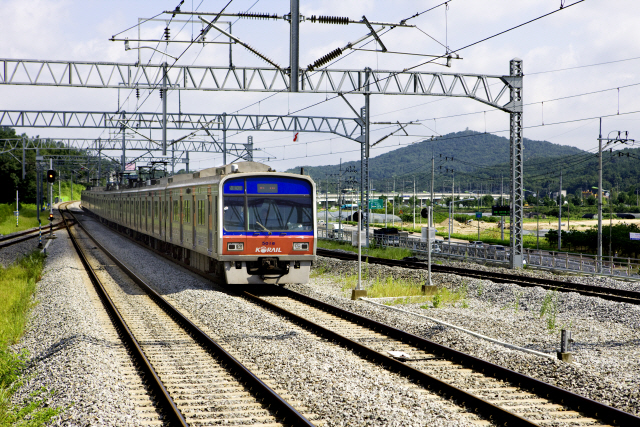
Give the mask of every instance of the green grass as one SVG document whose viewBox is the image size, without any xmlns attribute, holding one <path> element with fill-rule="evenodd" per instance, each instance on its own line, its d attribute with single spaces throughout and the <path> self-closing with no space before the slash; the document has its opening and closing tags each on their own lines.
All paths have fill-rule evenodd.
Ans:
<svg viewBox="0 0 640 427">
<path fill-rule="evenodd" d="M 4 235 L 36 227 L 38 227 L 36 204 L 20 203 L 18 226 L 16 228 L 16 219 L 14 213 L 16 207 L 15 202 L 12 203 L 0 204 L 0 234 Z M 53 198 L 61 196 L 63 201 L 70 201 L 71 187 L 70 182 L 60 182 L 60 193 L 57 181 L 54 185 L 53 190 Z M 85 189 L 84 185 L 74 183 L 73 188 L 73 200 L 80 200 L 81 192 Z M 43 227 L 49 224 L 49 211 L 41 212 L 41 220 Z"/>
<path fill-rule="evenodd" d="M 11 426 L 25 426 L 34 427 L 43 425 L 62 410 L 43 406 L 49 396 L 43 389 L 32 394 L 20 404 L 12 404 L 11 399 L 23 383 L 22 372 L 26 364 L 28 354 L 23 352 L 16 354 L 8 346 L 17 343 L 24 331 L 30 310 L 34 304 L 32 297 L 36 287 L 36 282 L 40 279 L 45 257 L 38 250 L 18 260 L 15 264 L 5 268 L 0 267 L 0 427 Z"/>
<path fill-rule="evenodd" d="M 20 231 L 38 226 L 37 213 L 35 204 L 20 204 L 20 212 L 18 224 L 16 228 L 16 218 L 13 212 L 15 211 L 15 203 L 11 204 L 0 204 L 0 234 L 4 235 Z M 42 212 L 41 215 L 42 225 L 48 224 L 48 212 Z"/>
<path fill-rule="evenodd" d="M 466 284 L 454 291 L 444 287 L 439 287 L 434 295 L 422 295 L 422 288 L 423 282 L 421 281 L 402 279 L 395 279 L 391 277 L 380 278 L 380 276 L 366 282 L 367 296 L 371 298 L 395 298 L 391 301 L 385 302 L 385 304 L 390 306 L 420 303 L 426 303 L 420 308 L 438 308 L 447 305 L 454 305 L 459 302 L 462 308 L 468 308 L 467 296 L 468 290 Z M 355 287 L 357 282 L 357 275 L 351 275 L 341 279 L 344 280 L 342 290 L 347 292 Z"/>
<path fill-rule="evenodd" d="M 450 305 L 454 306 L 458 301 L 463 309 L 468 307 L 467 295 L 468 291 L 466 282 L 462 287 L 456 290 L 451 290 L 444 287 L 439 287 L 436 293 L 430 297 L 431 301 L 431 307 L 428 303 L 420 307 L 424 309 L 435 308 L 439 308 L 445 305 Z"/>
<path fill-rule="evenodd" d="M 391 247 L 387 248 L 366 248 L 362 247 L 362 254 L 380 258 L 391 259 L 402 259 L 409 256 L 412 256 L 412 251 L 408 249 Z M 328 240 L 324 240 L 318 239 L 318 247 L 326 249 L 340 249 L 357 253 L 358 249 L 349 243 L 345 243 Z"/>
</svg>

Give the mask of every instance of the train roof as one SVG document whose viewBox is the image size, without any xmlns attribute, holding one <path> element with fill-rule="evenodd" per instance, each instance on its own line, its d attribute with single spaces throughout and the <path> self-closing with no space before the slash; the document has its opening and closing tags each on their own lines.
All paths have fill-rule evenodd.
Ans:
<svg viewBox="0 0 640 427">
<path fill-rule="evenodd" d="M 173 188 L 187 186 L 196 184 L 215 183 L 230 175 L 243 174 L 276 172 L 276 170 L 265 164 L 257 162 L 246 161 L 242 162 L 237 162 L 218 167 L 207 168 L 197 172 L 191 173 L 185 173 L 148 181 L 139 187 L 113 188 L 113 190 L 120 191 L 125 193 L 151 190 L 155 190 L 161 188 Z M 281 172 L 281 174 L 301 176 L 312 181 L 309 176 L 293 174 Z M 88 191 L 106 191 L 103 187 L 95 187 Z"/>
</svg>

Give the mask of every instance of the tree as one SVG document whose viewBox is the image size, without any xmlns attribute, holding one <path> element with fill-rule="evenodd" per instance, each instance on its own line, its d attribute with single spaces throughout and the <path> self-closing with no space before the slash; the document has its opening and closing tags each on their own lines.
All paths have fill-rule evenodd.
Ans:
<svg viewBox="0 0 640 427">
<path fill-rule="evenodd" d="M 486 194 L 488 195 L 483 196 L 482 199 L 483 205 L 488 206 L 493 206 L 494 202 L 494 198 L 490 195 Z"/>
<path fill-rule="evenodd" d="M 586 200 L 588 206 L 595 206 L 597 201 L 595 196 L 593 195 L 589 195 Z"/>
<path fill-rule="evenodd" d="M 618 195 L 618 202 L 621 204 L 626 204 L 628 200 L 629 197 L 627 193 L 625 192 L 620 192 Z"/>
</svg>

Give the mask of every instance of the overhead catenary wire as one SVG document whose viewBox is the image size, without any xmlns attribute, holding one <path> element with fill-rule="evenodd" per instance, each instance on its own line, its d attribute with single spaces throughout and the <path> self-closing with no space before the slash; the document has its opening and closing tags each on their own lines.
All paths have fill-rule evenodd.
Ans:
<svg viewBox="0 0 640 427">
<path fill-rule="evenodd" d="M 528 21 L 524 23 L 510 28 L 501 32 L 495 34 L 473 43 L 467 45 L 461 48 L 451 51 L 456 52 L 490 39 L 497 36 L 520 27 L 527 24 L 538 20 L 542 18 L 550 15 L 559 11 L 560 10 L 555 10 L 539 17 Z M 335 96 L 326 100 L 315 103 L 303 108 L 297 110 L 293 112 L 293 114 L 323 103 L 328 100 L 335 99 Z M 425 64 L 434 61 L 432 60 L 414 66 L 407 69 L 413 69 Z M 574 5 L 580 3 L 585 0 L 580 0 L 576 2 L 569 5 L 564 8 L 565 9 Z M 393 74 L 385 78 L 377 81 L 381 81 L 393 77 Z M 183 53 L 177 58 L 180 58 L 184 53 Z M 189 47 L 184 50 L 186 51 Z M 228 5 L 231 1 L 227 5 Z"/>
</svg>

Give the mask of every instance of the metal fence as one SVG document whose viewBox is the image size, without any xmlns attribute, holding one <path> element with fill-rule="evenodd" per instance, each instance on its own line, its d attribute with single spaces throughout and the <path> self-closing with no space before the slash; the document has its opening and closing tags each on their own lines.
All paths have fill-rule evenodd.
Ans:
<svg viewBox="0 0 640 427">
<path fill-rule="evenodd" d="M 549 269 L 607 275 L 615 277 L 640 279 L 640 260 L 635 258 L 627 258 L 611 256 L 603 256 L 599 262 L 596 255 L 528 249 L 524 248 L 524 260 L 529 268 Z M 467 243 L 450 242 L 441 240 L 432 240 L 432 256 L 474 261 L 491 262 L 508 265 L 510 257 L 510 247 L 494 245 L 475 245 Z M 396 247 L 409 249 L 417 255 L 427 256 L 428 245 L 418 237 L 409 236 L 404 233 L 397 235 L 370 235 L 371 246 L 382 247 Z M 318 227 L 318 238 L 352 243 L 355 231 L 345 230 L 328 230 Z"/>
</svg>

